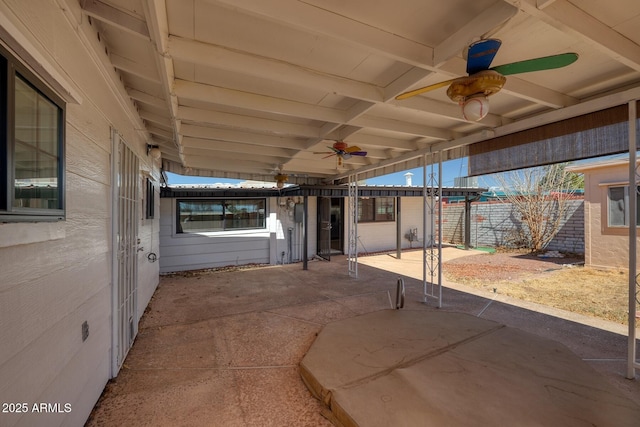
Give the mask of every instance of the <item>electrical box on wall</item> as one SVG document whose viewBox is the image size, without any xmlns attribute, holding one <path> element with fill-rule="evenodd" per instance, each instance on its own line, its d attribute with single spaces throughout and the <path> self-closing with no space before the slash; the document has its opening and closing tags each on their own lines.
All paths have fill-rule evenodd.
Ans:
<svg viewBox="0 0 640 427">
<path fill-rule="evenodd" d="M 302 223 L 304 220 L 304 205 L 300 203 L 296 203 L 294 206 L 294 222 L 297 223 Z"/>
</svg>

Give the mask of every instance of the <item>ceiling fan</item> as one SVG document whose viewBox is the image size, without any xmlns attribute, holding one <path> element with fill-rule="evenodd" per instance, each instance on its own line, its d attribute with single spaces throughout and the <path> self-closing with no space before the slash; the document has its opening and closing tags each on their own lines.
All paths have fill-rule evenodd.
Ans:
<svg viewBox="0 0 640 427">
<path fill-rule="evenodd" d="M 331 152 L 314 152 L 314 154 L 328 154 L 327 156 L 323 157 L 323 159 L 334 156 L 337 156 L 338 166 L 342 166 L 343 160 L 347 160 L 353 156 L 367 156 L 367 151 L 362 151 L 360 147 L 356 146 L 348 146 L 348 144 L 342 141 L 335 141 L 333 145 L 326 147 L 332 150 Z"/>
<path fill-rule="evenodd" d="M 276 173 L 274 177 L 276 181 L 276 186 L 278 189 L 282 189 L 285 185 L 285 184 L 288 180 L 288 174 L 284 173 L 280 171 Z"/>
<path fill-rule="evenodd" d="M 284 171 L 284 165 L 280 164 L 275 167 L 272 172 L 273 176 L 276 181 L 276 188 L 280 189 L 284 188 L 290 177 L 306 177 L 309 175 L 305 174 L 293 173 L 289 173 Z"/>
<path fill-rule="evenodd" d="M 570 65 L 578 59 L 578 53 L 566 53 L 531 59 L 497 66 L 489 68 L 502 42 L 498 39 L 484 39 L 471 44 L 468 48 L 467 57 L 467 76 L 456 78 L 406 92 L 396 96 L 396 100 L 403 100 L 416 95 L 448 86 L 447 94 L 452 101 L 457 102 L 461 105 L 463 117 L 467 120 L 478 121 L 485 117 L 489 111 L 489 105 L 487 97 L 500 91 L 506 82 L 506 75 L 510 75 L 538 71 L 560 68 Z"/>
</svg>

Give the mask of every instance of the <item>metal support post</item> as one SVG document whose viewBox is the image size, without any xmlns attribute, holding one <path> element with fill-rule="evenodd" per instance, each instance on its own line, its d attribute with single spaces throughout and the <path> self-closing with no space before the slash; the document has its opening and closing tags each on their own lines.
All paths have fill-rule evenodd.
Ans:
<svg viewBox="0 0 640 427">
<path fill-rule="evenodd" d="M 629 132 L 628 130 L 629 144 L 629 284 L 628 337 L 628 352 L 627 375 L 627 379 L 634 379 L 636 375 L 636 370 L 640 369 L 640 365 L 637 361 L 636 356 L 637 331 L 636 326 L 637 321 L 636 314 L 637 270 L 637 212 L 638 186 L 638 176 L 636 167 L 637 137 L 638 139 L 637 124 L 637 101 L 628 102 Z"/>
<path fill-rule="evenodd" d="M 423 286 L 424 302 L 427 302 L 429 297 L 436 298 L 439 309 L 442 305 L 441 237 L 442 230 L 440 213 L 442 206 L 442 201 L 440 196 L 442 192 L 440 180 L 442 173 L 442 166 L 439 153 L 438 154 L 438 175 L 434 170 L 434 153 L 430 153 L 424 155 L 423 172 L 423 198 L 424 202 L 423 217 Z M 436 218 L 438 218 L 438 226 L 436 229 Z M 429 163 L 430 167 L 426 167 Z"/>
<path fill-rule="evenodd" d="M 303 240 L 303 270 L 308 270 L 308 196 L 305 195 L 303 201 L 304 199 L 303 210 L 303 231 L 304 235 Z"/>
<path fill-rule="evenodd" d="M 358 193 L 357 174 L 353 175 L 349 175 L 348 188 L 348 201 L 349 207 L 348 230 L 348 263 L 349 275 L 358 278 L 358 259 L 357 242 L 358 236 L 357 232 L 358 218 Z"/>
<path fill-rule="evenodd" d="M 396 255 L 397 259 L 401 259 L 402 247 L 402 232 L 401 209 L 401 197 L 396 197 Z"/>
</svg>

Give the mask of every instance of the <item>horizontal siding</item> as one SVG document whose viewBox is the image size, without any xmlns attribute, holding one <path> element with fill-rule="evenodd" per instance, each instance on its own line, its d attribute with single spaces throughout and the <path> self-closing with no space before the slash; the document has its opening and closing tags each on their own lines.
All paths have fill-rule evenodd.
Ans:
<svg viewBox="0 0 640 427">
<path fill-rule="evenodd" d="M 95 404 L 111 374 L 112 284 L 111 131 L 115 129 L 141 159 L 141 168 L 158 181 L 159 170 L 146 155 L 146 141 L 139 129 L 142 124 L 128 116 L 134 109 L 128 96 L 116 97 L 125 92 L 113 67 L 101 68 L 99 55 L 107 55 L 101 47 L 96 57 L 83 42 L 99 45 L 95 31 L 82 15 L 79 2 L 64 2 L 64 9 L 57 2 L 8 0 L 0 3 L 0 15 L 17 28 L 80 95 L 83 104 L 67 104 L 66 116 L 65 176 L 66 220 L 56 224 L 55 233 L 34 240 L 33 232 L 44 228 L 30 223 L 0 224 L 0 344 L 0 402 L 56 402 L 72 404 L 71 414 L 29 414 L 22 417 L 1 415 L 1 426 L 33 426 L 82 425 Z M 149 250 L 159 251 L 159 219 L 140 221 L 140 238 L 144 251 L 139 253 L 139 316 L 143 311 L 158 283 L 159 264 L 147 261 Z M 89 323 L 90 337 L 82 343 L 81 326 L 85 320 Z"/>
<path fill-rule="evenodd" d="M 213 254 L 223 254 L 231 252 L 258 250 L 259 251 L 269 250 L 269 233 L 262 233 L 253 235 L 237 235 L 214 237 L 216 236 L 205 237 L 183 238 L 183 236 L 175 237 L 171 238 L 171 244 L 167 244 L 163 241 L 162 254 L 163 258 L 181 256 L 197 256 L 204 253 Z"/>
<path fill-rule="evenodd" d="M 294 221 L 293 210 L 279 197 L 268 198 L 268 211 L 267 228 L 258 230 L 241 230 L 207 234 L 175 234 L 175 199 L 167 198 L 160 199 L 160 273 L 258 263 L 271 264 L 302 261 L 303 257 L 303 225 Z M 316 252 L 316 222 L 317 215 L 316 210 L 317 202 L 315 197 L 308 197 L 308 257 L 312 258 Z M 294 203 L 303 203 L 302 197 L 294 199 Z"/>
<path fill-rule="evenodd" d="M 160 232 L 160 272 L 164 273 L 209 268 L 257 263 L 265 264 L 270 262 L 270 247 L 271 233 L 267 230 L 240 230 L 236 232 L 226 232 L 210 235 L 185 233 L 181 234 L 174 234 L 173 225 L 173 209 L 174 199 L 163 198 L 160 202 L 161 221 Z"/>
<path fill-rule="evenodd" d="M 100 286 L 94 294 L 80 305 L 80 309 L 60 313 L 61 297 L 53 298 L 46 292 L 36 301 L 40 307 L 31 312 L 29 316 L 23 316 L 24 324 L 17 322 L 9 327 L 15 327 L 17 337 L 24 337 L 28 343 L 18 345 L 15 341 L 2 346 L 3 350 L 7 347 L 17 348 L 21 351 L 8 358 L 2 357 L 5 362 L 0 368 L 0 377 L 4 379 L 0 384 L 0 400 L 4 402 L 57 402 L 70 403 L 78 412 L 87 414 L 91 407 L 77 405 L 77 399 L 81 398 L 83 392 L 92 394 L 97 399 L 103 388 L 95 386 L 96 379 L 108 377 L 108 370 L 97 370 L 102 362 L 94 358 L 108 354 L 111 340 L 110 330 L 110 287 Z M 67 425 L 62 417 L 27 414 L 21 417 L 9 417 L 2 425 L 48 426 L 57 425 Z M 83 289 L 91 286 L 91 278 L 87 277 L 87 281 L 74 283 L 76 299 L 83 299 L 84 294 Z M 85 320 L 89 325 L 89 338 L 83 343 L 81 337 L 81 325 Z M 48 290 L 45 286 L 32 286 L 33 290 Z M 23 299 L 36 300 L 35 295 L 24 295 Z M 59 301 L 50 307 L 46 307 L 47 302 Z M 34 330 L 39 332 L 38 336 L 31 339 Z M 51 283 L 58 283 L 59 278 L 53 277 Z M 95 274 L 101 276 L 103 272 L 96 269 Z M 63 290 L 51 289 L 50 293 Z M 19 308 L 16 300 L 10 297 Z M 51 315 L 55 311 L 57 316 Z"/>
<path fill-rule="evenodd" d="M 60 328 L 72 329 L 76 334 L 75 343 L 81 348 L 62 368 L 57 376 L 40 395 L 40 401 L 47 402 L 73 402 L 71 412 L 66 414 L 53 414 L 49 416 L 51 422 L 45 424 L 45 416 L 41 424 L 31 424 L 34 420 L 30 419 L 30 425 L 40 425 L 44 427 L 57 424 L 53 421 L 61 421 L 60 425 L 67 426 L 82 425 L 90 414 L 94 404 L 100 396 L 101 390 L 95 388 L 92 378 L 98 375 L 101 377 L 108 376 L 110 372 L 110 353 L 108 349 L 111 337 L 110 314 L 104 310 L 105 302 L 109 300 L 111 292 L 109 288 L 104 288 L 101 292 L 93 296 L 86 304 L 88 309 L 95 309 L 90 317 L 84 318 L 77 314 L 70 315 L 67 321 L 60 324 Z M 80 338 L 81 334 L 77 324 L 86 319 L 89 325 L 89 338 L 83 343 Z M 39 417 L 35 422 L 41 423 Z"/>
<path fill-rule="evenodd" d="M 21 349 L 30 345 L 49 334 L 51 326 L 60 321 L 71 313 L 78 311 L 88 316 L 86 302 L 96 294 L 103 292 L 103 288 L 110 288 L 108 260 L 108 256 L 104 255 L 93 259 L 85 259 L 87 269 L 64 269 L 20 286 L 16 286 L 3 293 L 0 302 L 0 310 L 2 314 L 2 346 L 0 346 L 0 360 L 6 361 L 20 354 Z M 104 302 L 104 306 L 109 311 L 111 303 L 110 299 Z M 78 331 L 82 322 L 76 326 Z M 0 370 L 5 367 L 0 364 Z"/>
</svg>

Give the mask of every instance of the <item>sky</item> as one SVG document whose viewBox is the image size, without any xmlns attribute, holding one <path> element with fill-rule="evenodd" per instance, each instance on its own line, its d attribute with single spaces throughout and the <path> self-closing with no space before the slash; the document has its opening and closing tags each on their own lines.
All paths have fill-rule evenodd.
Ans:
<svg viewBox="0 0 640 427">
<path fill-rule="evenodd" d="M 405 173 L 410 172 L 413 174 L 412 179 L 412 185 L 420 187 L 423 183 L 423 170 L 422 167 L 395 173 L 374 178 L 370 178 L 366 180 L 367 185 L 406 185 L 406 180 Z M 453 187 L 455 177 L 467 176 L 467 158 L 462 158 L 443 162 L 443 174 L 442 187 Z M 204 184 L 223 183 L 236 184 L 244 180 L 239 180 L 219 178 L 211 178 L 188 176 L 183 176 L 171 173 L 167 173 L 169 184 Z M 477 181 L 481 187 L 486 185 L 482 177 Z M 437 164 L 434 170 L 437 175 Z M 429 167 L 427 173 L 431 173 Z"/>
<path fill-rule="evenodd" d="M 423 186 L 423 169 L 421 167 L 374 178 L 370 178 L 366 180 L 366 185 L 406 185 L 406 180 L 405 173 L 410 172 L 413 174 L 412 179 L 412 186 Z M 442 166 L 443 174 L 442 187 L 454 187 L 454 178 L 467 176 L 468 171 L 467 166 L 467 158 L 462 158 L 443 162 Z M 178 175 L 171 173 L 167 173 L 169 184 L 212 184 L 216 183 L 231 184 L 235 184 L 245 181 L 241 180 L 218 178 L 210 178 Z M 479 187 L 484 188 L 497 187 L 498 183 L 492 176 L 479 176 L 477 182 Z M 574 163 L 582 163 L 615 158 L 627 158 L 629 154 L 624 154 L 612 155 L 578 161 Z M 429 166 L 427 173 L 431 173 L 431 169 Z M 437 164 L 434 169 L 437 175 Z M 640 151 L 638 155 L 640 158 Z"/>
</svg>

